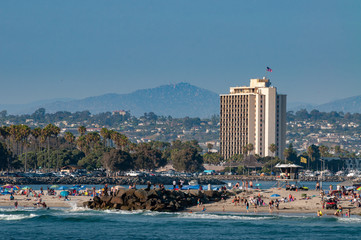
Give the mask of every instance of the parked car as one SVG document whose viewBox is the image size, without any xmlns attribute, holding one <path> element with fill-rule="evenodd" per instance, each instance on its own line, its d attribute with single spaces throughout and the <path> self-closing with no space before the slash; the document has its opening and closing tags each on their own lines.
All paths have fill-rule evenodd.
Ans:
<svg viewBox="0 0 361 240">
<path fill-rule="evenodd" d="M 142 176 L 142 173 L 134 171 L 130 171 L 128 172 L 127 173 L 126 171 L 125 176 L 130 176 L 134 177 L 138 176 Z"/>
</svg>

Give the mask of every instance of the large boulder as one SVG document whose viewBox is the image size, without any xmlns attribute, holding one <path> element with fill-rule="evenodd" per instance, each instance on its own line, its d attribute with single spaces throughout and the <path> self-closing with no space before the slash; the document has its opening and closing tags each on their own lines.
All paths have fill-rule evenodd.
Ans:
<svg viewBox="0 0 361 240">
<path fill-rule="evenodd" d="M 136 190 L 134 193 L 134 194 L 138 199 L 142 200 L 147 199 L 148 192 L 142 189 L 138 189 L 140 190 Z"/>
<path fill-rule="evenodd" d="M 96 204 L 101 203 L 101 201 L 100 197 L 96 196 L 93 198 L 93 200 Z"/>
<path fill-rule="evenodd" d="M 125 189 L 119 189 L 116 194 L 117 197 L 124 197 L 125 195 L 127 190 Z"/>
<path fill-rule="evenodd" d="M 148 200 L 150 198 L 158 198 L 160 191 L 159 193 L 155 190 L 153 189 L 147 192 L 147 196 Z"/>
<path fill-rule="evenodd" d="M 103 196 L 99 199 L 101 199 L 101 201 L 107 203 L 105 204 L 109 204 L 111 202 L 112 198 L 112 196 Z"/>
<path fill-rule="evenodd" d="M 116 196 L 118 197 L 114 197 L 111 199 L 111 203 L 113 204 L 117 204 L 122 205 L 124 204 L 124 200 L 120 197 Z"/>
<path fill-rule="evenodd" d="M 135 195 L 133 194 L 137 191 L 134 189 L 130 189 L 126 191 L 125 194 L 127 196 Z"/>
</svg>

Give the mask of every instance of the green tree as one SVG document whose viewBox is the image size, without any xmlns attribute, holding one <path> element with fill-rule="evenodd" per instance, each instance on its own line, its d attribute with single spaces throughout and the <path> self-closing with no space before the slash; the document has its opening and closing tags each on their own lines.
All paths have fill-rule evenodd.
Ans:
<svg viewBox="0 0 361 240">
<path fill-rule="evenodd" d="M 311 145 L 307 148 L 307 152 L 308 156 L 311 161 L 308 161 L 308 167 L 309 169 L 312 162 L 312 165 L 315 165 L 314 163 L 316 163 L 316 168 L 317 170 L 318 168 L 318 164 L 320 157 L 320 152 L 318 146 L 317 146 L 313 144 Z"/>
<path fill-rule="evenodd" d="M 276 144 L 272 143 L 271 145 L 270 143 L 269 150 L 272 152 L 273 156 L 274 158 L 275 156 L 275 152 L 276 152 L 278 148 Z"/>
<path fill-rule="evenodd" d="M 203 156 L 204 163 L 206 163 L 216 165 L 220 164 L 223 159 L 222 158 L 220 154 L 216 153 L 208 153 L 210 152 L 206 153 Z"/>
<path fill-rule="evenodd" d="M 192 146 L 187 146 L 179 150 L 172 151 L 171 157 L 174 168 L 178 171 L 193 172 L 195 172 L 203 169 L 202 165 L 203 163 L 203 159 L 196 148 Z"/>
<path fill-rule="evenodd" d="M 104 153 L 103 158 L 102 156 L 101 162 L 103 166 L 108 172 L 111 171 L 115 171 L 122 170 L 122 171 L 130 169 L 133 167 L 133 160 L 129 153 L 126 152 L 118 149 L 112 149 L 108 152 Z"/>
<path fill-rule="evenodd" d="M 288 146 L 289 147 L 284 150 L 284 154 L 285 160 L 286 160 L 290 162 L 295 163 L 297 160 L 297 153 L 295 149 L 294 150 L 293 146 L 291 142 Z"/>
<path fill-rule="evenodd" d="M 150 170 L 164 166 L 168 162 L 162 157 L 162 153 L 159 149 L 153 148 L 152 149 L 152 145 L 148 143 L 141 143 L 135 148 L 135 152 L 133 155 L 135 166 L 136 168 Z"/>
<path fill-rule="evenodd" d="M 78 131 L 81 137 L 82 136 L 86 133 L 87 130 L 85 126 L 80 126 L 78 127 Z"/>
<path fill-rule="evenodd" d="M 247 152 L 252 153 L 254 149 L 254 145 L 252 143 L 248 143 L 250 144 L 247 144 Z"/>
<path fill-rule="evenodd" d="M 7 148 L 5 143 L 0 142 L 0 169 L 9 169 L 11 166 L 14 159 L 13 160 L 12 154 Z"/>
</svg>

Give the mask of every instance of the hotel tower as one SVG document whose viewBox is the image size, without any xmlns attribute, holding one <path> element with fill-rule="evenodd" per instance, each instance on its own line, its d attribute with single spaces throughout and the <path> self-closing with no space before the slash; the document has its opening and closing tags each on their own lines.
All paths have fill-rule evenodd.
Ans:
<svg viewBox="0 0 361 240">
<path fill-rule="evenodd" d="M 250 87 L 230 87 L 230 94 L 224 94 L 220 95 L 220 154 L 226 159 L 236 154 L 242 154 L 242 147 L 252 143 L 254 148 L 251 154 L 257 154 L 261 156 L 277 156 L 282 159 L 285 147 L 286 123 L 286 95 L 277 94 L 277 89 L 272 86 L 269 79 L 264 78 L 262 79 L 250 79 Z M 269 149 L 270 144 L 275 144 L 277 147 L 276 153 L 272 153 Z"/>
</svg>

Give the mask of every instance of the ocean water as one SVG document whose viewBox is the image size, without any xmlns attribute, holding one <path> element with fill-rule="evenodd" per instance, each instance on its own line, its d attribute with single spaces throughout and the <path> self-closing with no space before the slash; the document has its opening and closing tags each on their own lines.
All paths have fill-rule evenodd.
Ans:
<svg viewBox="0 0 361 240">
<path fill-rule="evenodd" d="M 2 239 L 95 239 L 164 239 L 168 240 L 179 239 L 255 239 L 358 239 L 360 235 L 361 218 L 357 215 L 350 218 L 339 218 L 332 216 L 317 217 L 313 214 L 264 214 L 212 213 L 163 213 L 144 211 L 98 211 L 72 207 L 70 208 L 54 208 L 49 210 L 29 208 L 0 208 L 0 232 Z"/>
<path fill-rule="evenodd" d="M 255 188 L 258 183 L 257 187 L 261 189 L 267 189 L 275 187 L 277 187 L 277 181 L 253 181 L 254 186 Z M 301 182 L 297 185 L 302 186 L 309 187 L 309 189 L 315 189 L 316 182 L 314 181 L 311 181 L 307 182 Z M 333 185 L 334 190 L 339 182 L 323 182 L 323 188 L 327 190 L 329 189 L 329 185 Z M 40 190 L 41 186 L 45 190 L 53 184 L 49 185 L 25 185 L 30 187 L 35 190 Z M 229 182 L 230 183 L 234 186 L 237 182 L 242 183 L 242 181 L 240 180 L 224 180 L 226 186 Z M 103 185 L 83 185 L 87 188 L 91 189 L 92 187 L 96 187 L 96 189 L 102 188 L 105 186 Z M 171 185 L 165 185 L 166 189 L 171 189 L 174 187 Z M 137 188 L 146 188 L 146 185 L 137 185 Z M 212 185 L 212 187 L 220 187 L 224 185 L 222 185 Z M 72 187 L 74 185 L 59 185 L 62 186 Z M 130 186 L 126 185 L 121 185 L 126 189 Z M 209 185 L 204 185 L 205 190 L 208 186 Z M 114 185 L 109 185 L 110 188 Z"/>
</svg>

